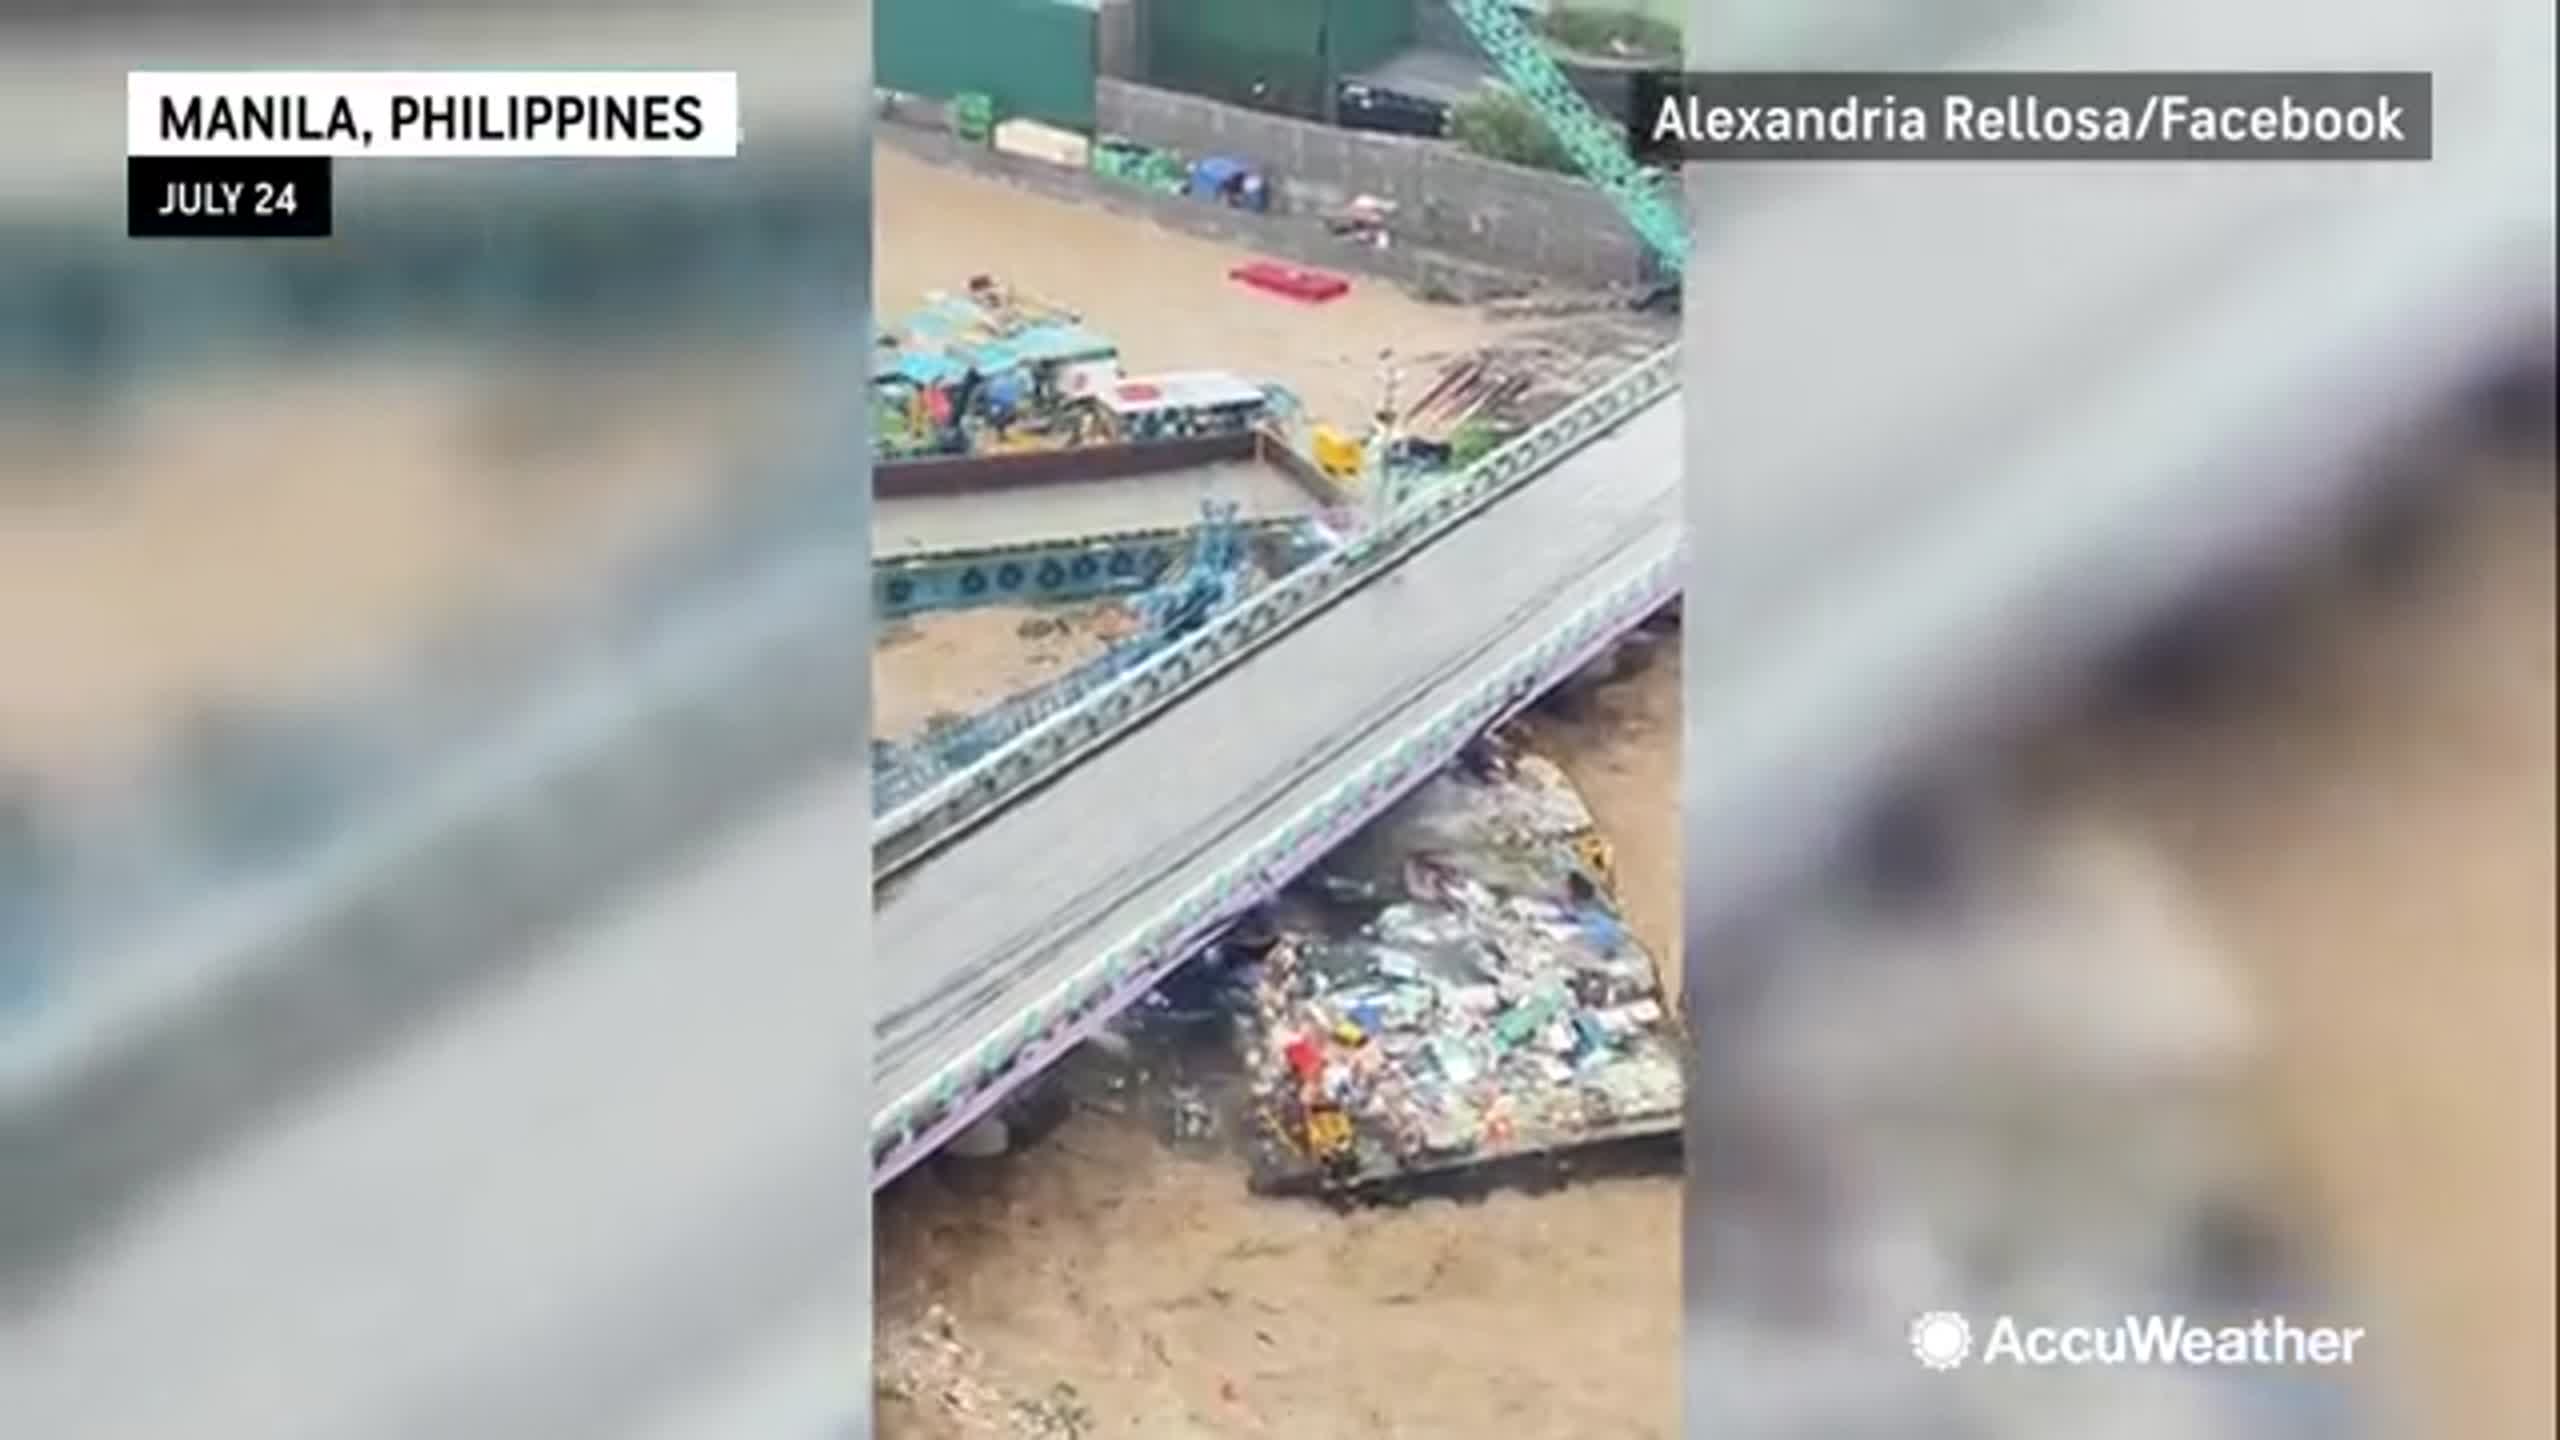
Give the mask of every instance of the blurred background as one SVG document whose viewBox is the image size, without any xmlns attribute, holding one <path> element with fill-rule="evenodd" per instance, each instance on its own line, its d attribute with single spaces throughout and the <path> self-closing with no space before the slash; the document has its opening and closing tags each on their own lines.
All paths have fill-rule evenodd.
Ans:
<svg viewBox="0 0 2560 1440">
<path fill-rule="evenodd" d="M 863 871 L 867 492 L 859 409 L 867 290 L 867 4 L 281 4 L 0 7 L 0 475 L 0 1126 L 0 1272 L 16 1330 L 7 1429 L 62 1434 L 259 1434 L 578 1433 L 677 1374 L 635 1337 L 574 1336 L 596 1365 L 508 1395 L 460 1351 L 559 1308 L 718 1248 L 695 1228 L 788 1168 L 831 1263 L 858 1278 L 866 1197 L 858 1144 L 774 1146 L 778 1113 L 815 1125 L 865 1074 L 856 969 L 868 902 L 832 878 Z M 339 162 L 334 239 L 308 242 L 132 242 L 121 235 L 124 72 L 140 68 L 637 67 L 737 70 L 748 139 L 737 161 Z M 623 914 L 629 904 L 680 905 L 704 846 L 815 786 L 846 801 L 795 820 L 809 862 L 698 923 Z M 328 1358 L 293 1327 L 325 1318 L 347 1363 L 327 1395 L 244 1395 L 242 1374 Z M 381 1135 L 394 1116 L 425 1189 L 346 1147 L 285 1150 L 289 1131 Z M 379 1293 L 413 1283 L 401 1384 L 369 1374 Z M 398 1097 L 457 1033 L 480 1036 L 431 1109 Z M 224 1322 L 198 1258 L 216 1253 L 268 1293 Z M 167 1394 L 100 1395 L 105 1373 L 166 1376 Z M 667 1097 L 658 1076 L 700 1068 L 720 1081 Z M 507 1024 L 548 1033 L 508 1072 Z M 591 1217 L 534 1244 L 527 1217 Z M 585 1151 L 543 1159 L 564 1126 Z"/>
<path fill-rule="evenodd" d="M 1702 241 L 1687 312 L 1692 582 L 1686 598 L 1687 977 L 1700 1057 L 1690 1108 L 1688 1433 L 1730 1436 L 2543 1435 L 2553 1421 L 2553 643 L 2551 14 L 2534 7 L 2530 6 L 2048 6 L 1937 8 L 1713 5 L 1692 16 L 1691 64 L 1719 68 L 2431 69 L 2437 158 L 2412 167 L 1758 166 L 1689 176 Z M 1978 1358 L 1995 1316 L 2063 1326 L 2158 1311 L 2218 1325 L 2271 1314 L 2368 1330 L 2351 1371 L 1924 1370 L 1907 1327 L 1936 1308 L 1969 1315 Z"/>
</svg>

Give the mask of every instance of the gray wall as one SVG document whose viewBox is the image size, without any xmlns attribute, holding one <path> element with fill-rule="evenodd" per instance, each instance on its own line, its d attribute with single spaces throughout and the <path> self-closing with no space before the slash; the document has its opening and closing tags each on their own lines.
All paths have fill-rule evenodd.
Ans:
<svg viewBox="0 0 2560 1440">
<path fill-rule="evenodd" d="M 1437 142 L 1341 130 L 1112 79 L 1097 82 L 1096 114 L 1102 130 L 1193 156 L 1228 154 L 1253 161 L 1273 177 L 1277 208 L 1300 213 L 1321 211 L 1364 193 L 1397 203 L 1396 237 L 1465 261 L 1575 285 L 1612 286 L 1641 283 L 1651 277 L 1642 244 L 1603 193 L 1576 179 L 1489 161 Z"/>
</svg>

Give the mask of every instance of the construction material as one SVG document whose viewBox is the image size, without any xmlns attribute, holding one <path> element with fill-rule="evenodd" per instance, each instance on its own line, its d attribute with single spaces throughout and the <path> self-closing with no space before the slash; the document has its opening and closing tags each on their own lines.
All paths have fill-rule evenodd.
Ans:
<svg viewBox="0 0 2560 1440">
<path fill-rule="evenodd" d="M 1327 272 L 1293 266 L 1274 261 L 1262 260 L 1239 265 L 1229 271 L 1230 278 L 1264 291 L 1308 303 L 1322 303 L 1338 298 L 1350 290 L 1350 282 L 1344 277 Z"/>
<path fill-rule="evenodd" d="M 1399 420 L 1399 428 L 1416 440 L 1446 451 L 1459 431 L 1480 420 L 1489 421 L 1526 394 L 1535 380 L 1531 373 L 1506 367 L 1492 352 L 1458 358 L 1443 367 L 1437 379 Z"/>
<path fill-rule="evenodd" d="M 993 130 L 993 146 L 1000 152 L 1029 158 L 1066 168 L 1082 170 L 1090 167 L 1093 146 L 1085 136 L 1028 119 L 1016 118 L 997 124 Z"/>
</svg>

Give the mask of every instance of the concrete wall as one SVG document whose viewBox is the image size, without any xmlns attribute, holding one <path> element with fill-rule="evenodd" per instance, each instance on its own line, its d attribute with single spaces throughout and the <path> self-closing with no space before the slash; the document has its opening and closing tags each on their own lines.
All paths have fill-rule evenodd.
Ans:
<svg viewBox="0 0 2560 1440">
<path fill-rule="evenodd" d="M 1651 276 L 1643 245 L 1604 194 L 1577 179 L 1485 160 L 1443 143 L 1341 130 L 1106 78 L 1097 82 L 1096 113 L 1101 130 L 1193 156 L 1224 154 L 1253 160 L 1273 177 L 1277 209 L 1297 213 L 1318 212 L 1364 193 L 1397 203 L 1396 237 L 1462 260 L 1577 285 L 1608 286 L 1642 283 Z"/>
</svg>

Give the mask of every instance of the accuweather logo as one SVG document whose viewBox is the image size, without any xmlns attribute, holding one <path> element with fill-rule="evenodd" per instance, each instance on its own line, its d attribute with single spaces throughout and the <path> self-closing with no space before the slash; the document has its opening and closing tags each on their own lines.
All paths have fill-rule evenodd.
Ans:
<svg viewBox="0 0 2560 1440">
<path fill-rule="evenodd" d="M 1977 1352 L 1973 1325 L 1960 1313 L 1941 1310 L 1918 1315 L 1909 1326 L 1908 1341 L 1915 1358 L 1931 1371 L 1953 1371 L 1967 1364 L 2043 1367 L 2123 1366 L 2266 1367 L 2352 1365 L 2366 1332 L 2362 1327 L 2304 1326 L 2281 1316 L 2262 1317 L 2243 1324 L 2201 1326 L 2180 1315 L 2127 1316 L 2108 1326 L 2029 1326 L 2004 1313 L 1992 1323 Z"/>
</svg>

